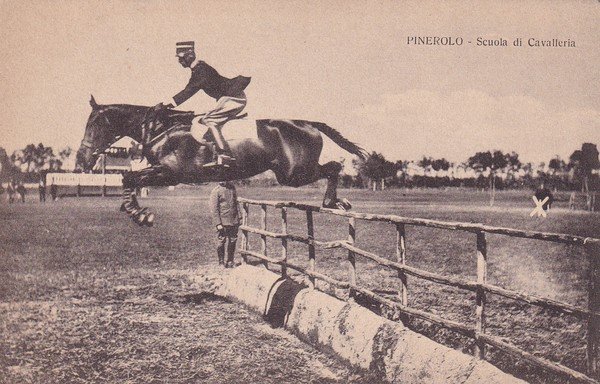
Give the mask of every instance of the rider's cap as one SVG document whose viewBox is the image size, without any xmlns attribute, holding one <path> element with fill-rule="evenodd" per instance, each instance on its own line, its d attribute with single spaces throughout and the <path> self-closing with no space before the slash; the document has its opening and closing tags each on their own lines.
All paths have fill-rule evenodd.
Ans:
<svg viewBox="0 0 600 384">
<path fill-rule="evenodd" d="M 184 42 L 177 42 L 176 45 L 176 54 L 177 56 L 181 56 L 186 53 L 194 50 L 194 41 L 186 41 Z"/>
</svg>

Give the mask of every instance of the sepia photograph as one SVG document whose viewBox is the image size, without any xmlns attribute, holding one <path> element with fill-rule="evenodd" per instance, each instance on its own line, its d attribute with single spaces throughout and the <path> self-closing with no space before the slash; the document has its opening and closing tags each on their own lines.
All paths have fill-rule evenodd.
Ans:
<svg viewBox="0 0 600 384">
<path fill-rule="evenodd" d="M 533 1 L 253 0 L 0 0 L 0 383 L 437 383 L 444 384 L 535 383 L 600 383 L 600 2 L 596 0 Z"/>
</svg>

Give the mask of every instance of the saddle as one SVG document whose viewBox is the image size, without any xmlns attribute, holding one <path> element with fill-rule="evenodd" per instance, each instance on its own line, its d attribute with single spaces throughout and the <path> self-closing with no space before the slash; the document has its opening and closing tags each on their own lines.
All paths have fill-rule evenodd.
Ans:
<svg viewBox="0 0 600 384">
<path fill-rule="evenodd" d="M 181 111 L 172 109 L 154 110 L 151 107 L 146 114 L 142 122 L 142 135 L 143 141 L 142 145 L 145 146 L 154 143 L 167 134 L 181 130 L 189 132 L 194 118 L 200 117 L 206 115 L 205 113 L 201 114 L 197 114 L 192 111 Z M 214 137 L 208 132 L 204 135 L 204 139 L 207 143 L 214 144 Z M 243 119 L 247 117 L 247 112 L 236 116 L 230 120 Z"/>
<path fill-rule="evenodd" d="M 196 116 L 194 112 L 190 111 L 182 111 L 170 109 L 160 110 L 154 110 L 153 108 L 149 108 L 141 122 L 142 130 L 142 146 L 148 146 L 158 141 L 168 133 L 178 131 L 180 130 L 189 131 L 193 120 Z"/>
</svg>

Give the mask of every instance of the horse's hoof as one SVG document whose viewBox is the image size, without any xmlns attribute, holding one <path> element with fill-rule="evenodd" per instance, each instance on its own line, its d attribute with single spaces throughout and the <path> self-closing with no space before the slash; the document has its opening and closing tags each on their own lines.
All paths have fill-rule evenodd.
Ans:
<svg viewBox="0 0 600 384">
<path fill-rule="evenodd" d="M 154 224 L 155 219 L 155 215 L 153 213 L 149 213 L 146 217 L 144 222 L 148 227 L 152 227 Z"/>
<path fill-rule="evenodd" d="M 120 209 L 119 207 L 120 212 L 125 212 L 127 211 L 125 207 L 125 202 L 123 202 L 120 207 Z"/>
<path fill-rule="evenodd" d="M 351 209 L 352 207 L 352 206 L 348 200 L 344 198 L 345 199 L 339 200 L 336 203 L 336 207 L 341 210 L 347 211 Z"/>
<path fill-rule="evenodd" d="M 134 223 L 139 224 L 140 224 L 139 217 L 140 216 L 135 215 L 131 215 L 131 218 Z"/>
<path fill-rule="evenodd" d="M 140 210 L 135 210 L 129 213 L 129 214 L 133 222 L 134 222 L 137 224 L 141 225 L 141 221 L 142 213 Z"/>
<path fill-rule="evenodd" d="M 348 199 L 344 198 L 342 199 L 342 203 L 343 205 L 345 210 L 350 210 L 352 208 L 352 204 L 350 203 Z"/>
</svg>

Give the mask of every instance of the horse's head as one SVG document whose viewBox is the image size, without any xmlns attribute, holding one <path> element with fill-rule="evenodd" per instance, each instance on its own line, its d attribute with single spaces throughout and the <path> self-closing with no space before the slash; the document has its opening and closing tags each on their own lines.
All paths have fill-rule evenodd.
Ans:
<svg viewBox="0 0 600 384">
<path fill-rule="evenodd" d="M 83 139 L 77 154 L 76 159 L 77 167 L 86 170 L 90 170 L 94 165 L 99 154 L 121 137 L 127 135 L 131 136 L 132 126 L 139 125 L 138 117 L 139 113 L 132 113 L 132 109 L 137 107 L 124 105 L 98 105 L 92 95 L 90 102 L 92 110 L 87 122 Z"/>
</svg>

